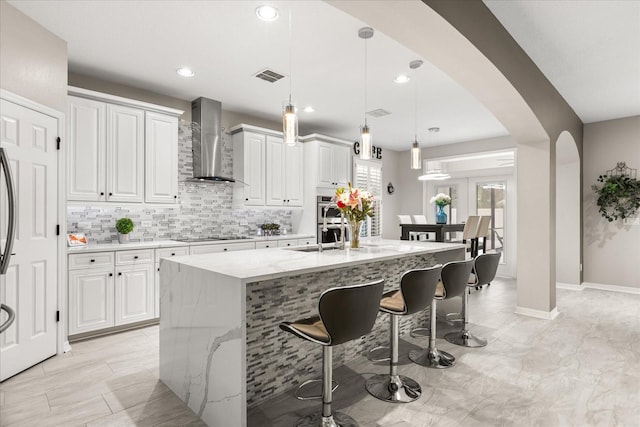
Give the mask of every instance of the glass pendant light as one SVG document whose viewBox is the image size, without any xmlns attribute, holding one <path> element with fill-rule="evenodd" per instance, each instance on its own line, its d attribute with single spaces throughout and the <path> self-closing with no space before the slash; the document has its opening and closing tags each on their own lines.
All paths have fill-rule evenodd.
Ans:
<svg viewBox="0 0 640 427">
<path fill-rule="evenodd" d="M 411 152 L 411 169 L 415 170 L 419 170 L 422 166 L 421 153 L 421 149 L 419 144 L 417 140 L 417 91 L 418 93 L 417 84 L 417 78 L 414 78 L 414 141 L 412 145 Z M 411 61 L 409 65 L 412 70 L 415 70 L 421 66 L 422 66 L 423 62 L 422 60 L 415 60 Z"/>
<path fill-rule="evenodd" d="M 296 144 L 298 140 L 298 119 L 295 106 L 292 102 L 291 98 L 292 86 L 292 40 L 291 17 L 291 10 L 289 10 L 289 39 L 290 44 L 289 49 L 289 99 L 283 109 L 283 143 L 286 145 L 292 146 Z"/>
<path fill-rule="evenodd" d="M 360 129 L 361 140 L 360 159 L 365 160 L 371 159 L 372 141 L 371 133 L 367 123 L 367 40 L 374 36 L 374 30 L 369 27 L 364 27 L 358 30 L 358 36 L 365 40 L 365 65 L 364 69 L 365 73 L 365 85 L 364 83 L 365 91 L 365 117 L 364 125 Z"/>
</svg>

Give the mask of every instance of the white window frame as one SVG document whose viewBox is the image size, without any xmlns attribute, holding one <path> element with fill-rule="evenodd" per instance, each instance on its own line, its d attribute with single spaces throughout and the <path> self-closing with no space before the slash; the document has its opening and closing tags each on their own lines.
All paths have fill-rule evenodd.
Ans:
<svg viewBox="0 0 640 427">
<path fill-rule="evenodd" d="M 371 236 L 371 228 L 372 218 L 367 218 L 365 226 L 363 228 L 364 234 L 360 237 L 381 237 L 383 234 L 383 188 L 382 179 L 383 167 L 382 163 L 378 161 L 364 160 L 354 157 L 353 160 L 353 179 L 352 186 L 369 191 L 374 195 L 377 205 L 377 209 L 373 212 L 378 225 L 378 234 Z M 379 182 L 379 188 L 375 189 L 369 188 L 370 172 L 367 173 L 367 185 L 361 185 L 357 182 L 358 170 L 359 165 L 377 169 L 380 177 Z"/>
</svg>

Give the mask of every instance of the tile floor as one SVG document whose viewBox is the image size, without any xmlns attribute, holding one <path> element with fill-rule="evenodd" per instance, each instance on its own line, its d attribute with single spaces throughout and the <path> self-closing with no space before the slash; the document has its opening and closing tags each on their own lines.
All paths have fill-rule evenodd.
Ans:
<svg viewBox="0 0 640 427">
<path fill-rule="evenodd" d="M 373 364 L 363 357 L 335 370 L 335 378 L 341 385 L 334 395 L 334 408 L 352 415 L 364 427 L 477 426 L 640 426 L 640 296 L 593 290 L 578 291 L 558 290 L 559 317 L 553 322 L 515 315 L 515 281 L 497 279 L 491 286 L 470 295 L 472 331 L 487 338 L 490 345 L 479 349 L 460 348 L 440 339 L 437 346 L 457 356 L 457 366 L 447 370 L 431 370 L 411 364 L 406 357 L 408 350 L 424 345 L 425 339 L 401 339 L 400 373 L 415 378 L 423 387 L 423 396 L 414 403 L 400 405 L 387 404 L 370 397 L 364 389 L 364 381 L 372 374 L 386 372 L 387 366 L 381 363 Z M 158 379 L 158 327 L 150 327 L 74 344 L 70 353 L 52 358 L 0 384 L 0 426 L 204 426 Z M 297 418 L 319 409 L 318 401 L 297 402 L 289 391 L 249 410 L 249 426 L 292 426 Z M 440 321 L 437 334 L 439 338 L 453 328 Z"/>
</svg>

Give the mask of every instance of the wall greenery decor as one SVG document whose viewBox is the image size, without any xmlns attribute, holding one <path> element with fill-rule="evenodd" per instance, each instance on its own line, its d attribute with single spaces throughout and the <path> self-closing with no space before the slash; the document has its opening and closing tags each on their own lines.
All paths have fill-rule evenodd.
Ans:
<svg viewBox="0 0 640 427">
<path fill-rule="evenodd" d="M 594 184 L 592 188 L 598 196 L 597 203 L 601 215 L 610 222 L 618 219 L 633 218 L 640 207 L 640 181 L 636 180 L 637 170 L 626 167 L 625 162 L 619 162 L 615 168 L 598 177 L 597 181 L 603 185 Z"/>
</svg>

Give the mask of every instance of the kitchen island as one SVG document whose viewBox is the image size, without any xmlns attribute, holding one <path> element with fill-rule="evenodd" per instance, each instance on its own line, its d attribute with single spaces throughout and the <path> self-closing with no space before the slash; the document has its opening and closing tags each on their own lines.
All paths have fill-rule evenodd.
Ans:
<svg viewBox="0 0 640 427">
<path fill-rule="evenodd" d="M 281 321 L 299 319 L 316 314 L 320 293 L 331 287 L 362 283 L 380 278 L 386 279 L 385 290 L 398 288 L 400 275 L 405 271 L 464 258 L 464 245 L 458 244 L 378 240 L 366 243 L 358 250 L 325 250 L 321 253 L 281 249 L 185 256 L 162 260 L 160 272 L 160 379 L 210 426 L 246 426 L 246 409 L 309 378 L 318 377 L 321 367 L 321 349 L 317 345 L 297 339 L 280 331 L 278 325 Z M 360 339 L 334 348 L 334 368 L 357 357 L 363 350 L 388 341 L 388 319 L 380 315 L 371 333 Z M 399 330 L 401 334 L 407 333 L 412 323 L 424 323 L 424 312 L 404 319 Z"/>
</svg>

